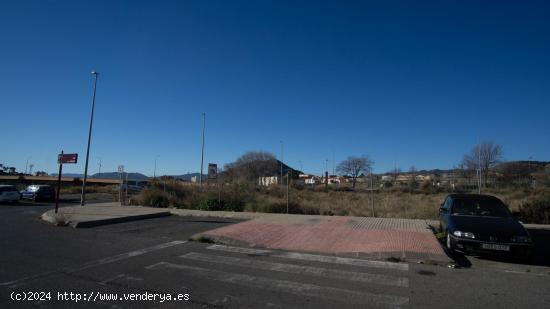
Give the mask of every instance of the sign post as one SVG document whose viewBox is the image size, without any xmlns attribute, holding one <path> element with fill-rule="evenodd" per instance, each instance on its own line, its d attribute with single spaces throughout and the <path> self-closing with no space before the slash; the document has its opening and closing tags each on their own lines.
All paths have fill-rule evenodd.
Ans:
<svg viewBox="0 0 550 309">
<path fill-rule="evenodd" d="M 122 200 L 122 189 L 123 183 L 122 174 L 124 171 L 124 165 L 120 165 L 118 166 L 119 180 L 120 183 L 119 188 L 119 201 L 121 205 L 123 205 Z"/>
<path fill-rule="evenodd" d="M 65 155 L 63 151 L 60 152 L 62 153 L 58 155 L 58 162 L 59 166 L 58 181 L 56 196 L 55 213 L 58 213 L 58 208 L 60 191 L 61 187 L 62 167 L 64 163 L 67 164 L 77 164 L 78 154 L 75 153 L 71 154 L 66 154 Z"/>
<path fill-rule="evenodd" d="M 208 179 L 217 179 L 217 164 L 213 163 L 209 163 L 208 166 Z"/>
</svg>

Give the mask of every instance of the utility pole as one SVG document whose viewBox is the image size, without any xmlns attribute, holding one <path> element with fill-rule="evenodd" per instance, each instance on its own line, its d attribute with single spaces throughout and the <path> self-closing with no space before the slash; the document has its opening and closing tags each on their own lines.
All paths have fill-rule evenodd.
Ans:
<svg viewBox="0 0 550 309">
<path fill-rule="evenodd" d="M 281 151 L 280 169 L 280 172 L 281 186 L 283 186 L 283 166 L 284 154 L 283 141 L 280 141 Z"/>
<path fill-rule="evenodd" d="M 287 178 L 286 195 L 286 212 L 288 215 L 289 211 L 289 189 L 290 177 L 290 173 L 287 173 Z"/>
<path fill-rule="evenodd" d="M 201 165 L 199 178 L 199 182 L 202 187 L 203 166 L 204 158 L 204 151 L 205 133 L 205 113 L 202 113 L 203 121 L 202 136 L 202 140 L 201 159 Z"/>
<path fill-rule="evenodd" d="M 25 170 L 25 176 L 28 172 L 28 163 L 31 157 L 28 157 L 26 161 Z"/>
<path fill-rule="evenodd" d="M 128 181 L 128 172 L 126 172 L 125 176 L 126 180 L 125 193 L 124 203 L 125 205 L 128 200 L 128 184 L 129 186 Z"/>
<path fill-rule="evenodd" d="M 160 156 L 158 155 L 155 156 L 154 167 L 154 177 L 152 178 L 156 179 L 156 175 L 157 163 L 157 158 Z"/>
<path fill-rule="evenodd" d="M 325 192 L 328 192 L 328 159 L 326 159 L 325 162 Z"/>
<path fill-rule="evenodd" d="M 55 213 L 58 214 L 59 196 L 61 188 L 61 184 L 62 166 L 63 165 L 62 161 L 57 160 L 59 161 L 59 167 L 58 178 L 56 196 Z M 64 152 L 62 149 L 61 154 L 62 157 L 64 153 Z"/>
<path fill-rule="evenodd" d="M 99 168 L 98 173 L 98 178 L 101 178 L 101 174 L 102 160 L 103 159 L 99 158 L 99 162 L 98 164 Z"/>
<path fill-rule="evenodd" d="M 93 92 L 92 106 L 91 108 L 88 139 L 86 156 L 85 165 L 84 175 L 82 188 L 81 199 L 81 206 L 84 206 L 85 202 L 85 193 L 87 177 L 89 157 L 90 146 L 91 140 L 93 120 L 95 104 L 96 94 L 96 87 L 99 73 L 95 71 L 92 71 L 91 74 L 95 77 L 94 81 Z"/>
<path fill-rule="evenodd" d="M 478 194 L 481 194 L 481 187 L 482 179 L 481 162 L 481 152 L 479 144 L 478 146 Z"/>
<path fill-rule="evenodd" d="M 531 165 L 532 157 L 533 156 L 529 156 L 529 170 L 528 175 L 529 185 L 532 186 L 533 186 L 533 181 Z"/>
<path fill-rule="evenodd" d="M 335 170 L 335 153 L 333 149 L 332 154 L 332 175 L 336 175 Z"/>
<path fill-rule="evenodd" d="M 372 216 L 375 217 L 374 201 L 373 194 L 373 180 L 372 169 L 373 168 L 369 169 L 370 175 L 370 191 L 371 202 Z"/>
</svg>

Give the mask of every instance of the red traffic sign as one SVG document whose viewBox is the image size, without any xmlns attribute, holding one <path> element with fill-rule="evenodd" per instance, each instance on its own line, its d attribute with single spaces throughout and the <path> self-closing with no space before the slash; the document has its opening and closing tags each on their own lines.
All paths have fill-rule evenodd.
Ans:
<svg viewBox="0 0 550 309">
<path fill-rule="evenodd" d="M 74 154 L 59 154 L 58 157 L 58 164 L 75 164 L 77 163 L 78 155 L 77 153 L 72 153 Z"/>
</svg>

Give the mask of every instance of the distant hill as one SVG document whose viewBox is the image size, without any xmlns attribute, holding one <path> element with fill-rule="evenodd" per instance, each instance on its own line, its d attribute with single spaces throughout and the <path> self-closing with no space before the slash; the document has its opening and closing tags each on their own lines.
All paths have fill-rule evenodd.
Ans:
<svg viewBox="0 0 550 309">
<path fill-rule="evenodd" d="M 83 174 L 73 173 L 62 173 L 62 176 L 65 177 L 79 178 L 83 178 L 84 175 Z M 52 173 L 48 175 L 50 176 L 54 176 L 54 177 L 58 176 L 58 173 Z"/>
<path fill-rule="evenodd" d="M 197 179 L 199 178 L 200 174 L 201 173 L 186 173 L 188 174 L 176 175 L 169 176 L 179 180 L 187 181 L 191 181 L 192 177 L 197 177 Z M 203 174 L 203 179 L 206 179 L 207 177 L 207 175 Z"/>
<path fill-rule="evenodd" d="M 103 173 L 103 172 L 100 174 L 96 173 L 89 177 L 91 178 L 95 178 L 114 179 L 119 179 L 120 176 L 118 172 L 113 172 Z M 150 178 L 149 177 L 143 174 L 139 173 L 128 173 L 128 177 L 127 178 L 131 180 L 147 180 Z M 122 176 L 126 178 L 126 173 L 125 172 Z"/>
<path fill-rule="evenodd" d="M 538 168 L 543 168 L 550 163 L 550 161 L 536 161 L 519 160 L 515 161 L 508 161 L 502 162 L 496 165 L 494 169 L 497 170 L 501 169 L 508 165 L 517 164 L 532 165 L 533 169 Z M 415 171 L 415 174 L 434 174 L 438 175 L 445 174 L 454 173 L 458 171 L 458 169 L 433 169 L 429 170 L 421 170 Z M 389 175 L 393 174 L 393 171 L 389 171 L 380 175 Z M 410 174 L 410 171 L 400 171 L 399 174 Z"/>
</svg>

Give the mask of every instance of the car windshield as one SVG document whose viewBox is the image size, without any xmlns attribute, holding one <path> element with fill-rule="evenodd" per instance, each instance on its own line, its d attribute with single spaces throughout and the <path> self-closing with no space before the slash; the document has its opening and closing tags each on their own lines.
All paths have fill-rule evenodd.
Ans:
<svg viewBox="0 0 550 309">
<path fill-rule="evenodd" d="M 497 200 L 489 199 L 457 199 L 453 202 L 452 211 L 452 215 L 484 216 L 501 217 L 509 217 L 510 215 L 503 203 Z"/>
</svg>

